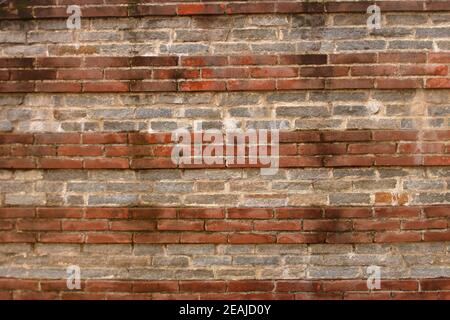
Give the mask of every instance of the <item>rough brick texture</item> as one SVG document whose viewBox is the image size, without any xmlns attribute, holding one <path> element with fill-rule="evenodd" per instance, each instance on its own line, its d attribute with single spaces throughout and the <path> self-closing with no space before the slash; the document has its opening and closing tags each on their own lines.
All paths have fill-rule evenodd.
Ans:
<svg viewBox="0 0 450 320">
<path fill-rule="evenodd" d="M 0 299 L 450 299 L 450 1 L 271 1 L 73 0 L 11 1 L 0 4 L 0 287 Z M 204 129 L 219 129 L 225 137 L 227 129 L 280 129 L 279 171 L 273 176 L 262 175 L 260 162 L 240 164 L 225 155 L 221 164 L 173 163 L 171 156 L 174 145 L 170 134 L 178 128 L 196 129 L 200 120 Z M 66 285 L 66 267 L 77 264 L 81 269 L 81 289 L 71 290 Z M 381 29 L 368 29 L 366 9 L 375 2 L 381 9 Z M 67 29 L 67 5 L 81 6 L 81 29 Z M 381 267 L 381 289 L 367 289 L 367 266 Z"/>
</svg>

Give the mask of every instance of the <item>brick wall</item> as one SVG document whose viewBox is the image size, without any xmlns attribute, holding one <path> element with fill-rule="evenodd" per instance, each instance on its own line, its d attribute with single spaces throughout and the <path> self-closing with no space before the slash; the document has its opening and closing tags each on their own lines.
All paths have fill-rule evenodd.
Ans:
<svg viewBox="0 0 450 320">
<path fill-rule="evenodd" d="M 239 299 L 248 298 L 271 299 L 379 299 L 450 299 L 450 1 L 254 1 L 118 0 L 11 0 L 0 4 L 0 299 Z M 221 165 L 176 164 L 171 161 L 172 132 L 179 128 L 193 129 L 201 119 L 204 129 L 280 129 L 279 171 L 270 177 L 261 174 L 262 163 L 235 164 L 225 157 Z M 70 290 L 66 285 L 66 267 L 77 264 L 81 270 L 81 289 Z M 381 11 L 381 29 L 368 29 L 366 8 L 376 3 Z M 67 29 L 69 5 L 78 5 L 82 12 L 80 29 Z M 367 266 L 381 267 L 381 288 L 369 291 Z"/>
</svg>

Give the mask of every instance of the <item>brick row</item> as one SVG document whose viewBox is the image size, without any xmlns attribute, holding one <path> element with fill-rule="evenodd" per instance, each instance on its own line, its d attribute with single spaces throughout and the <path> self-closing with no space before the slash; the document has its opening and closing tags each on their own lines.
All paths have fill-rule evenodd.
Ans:
<svg viewBox="0 0 450 320">
<path fill-rule="evenodd" d="M 335 90 L 360 89 L 446 89 L 450 88 L 450 78 L 428 78 L 424 79 L 416 78 L 401 79 L 381 78 L 368 78 L 358 79 L 350 78 L 328 79 L 255 80 L 224 80 L 179 81 L 109 81 L 87 82 L 59 81 L 16 81 L 0 82 L 0 93 L 88 93 L 111 92 L 192 92 L 211 91 L 215 92 L 256 91 L 308 90 L 312 89 Z"/>
<path fill-rule="evenodd" d="M 450 138 L 450 130 L 439 129 L 435 130 L 390 130 L 386 129 L 382 130 L 375 129 L 373 130 L 311 130 L 279 131 L 279 143 L 341 143 L 345 142 L 360 143 L 386 143 L 390 142 L 417 143 L 424 142 L 424 144 L 438 142 L 447 143 Z M 130 132 L 110 133 L 112 132 L 80 133 L 75 132 L 59 133 L 22 133 L 0 133 L 0 145 L 86 145 L 163 145 L 172 142 L 172 134 L 169 132 L 158 132 L 152 133 Z M 440 148 L 434 149 L 430 147 L 416 152 L 431 153 L 435 153 L 431 150 L 441 150 Z M 401 152 L 407 152 L 411 147 L 403 147 Z M 194 133 L 191 131 L 191 139 L 194 139 Z M 270 139 L 270 130 L 265 132 L 267 132 Z M 201 133 L 195 132 L 196 136 Z"/>
<path fill-rule="evenodd" d="M 420 70 L 421 64 L 450 64 L 450 52 L 398 51 L 387 52 L 319 54 L 292 54 L 238 55 L 183 56 L 91 56 L 81 57 L 77 56 L 61 57 L 52 57 L 0 58 L 0 68 L 21 69 L 49 69 L 53 68 L 66 69 L 89 68 L 109 68 L 150 67 L 155 69 L 159 66 L 162 71 L 171 67 L 205 67 L 248 66 L 325 65 L 337 65 L 341 67 L 347 65 L 363 65 L 359 67 L 376 64 L 380 65 L 387 64 L 396 71 L 405 74 Z M 362 72 L 358 69 L 354 69 L 354 76 Z M 252 72 L 257 75 L 257 68 Z M 307 74 L 307 68 L 303 73 Z"/>
<path fill-rule="evenodd" d="M 182 243 L 220 243 L 241 244 L 264 243 L 373 243 L 450 241 L 449 221 L 450 217 L 450 206 L 426 206 L 422 207 L 314 207 L 307 208 L 297 207 L 269 208 L 172 208 L 168 207 L 152 208 L 145 207 L 133 208 L 78 207 L 0 208 L 0 243 L 7 243 Z"/>
<path fill-rule="evenodd" d="M 66 300 L 74 299 L 101 300 L 146 299 L 150 300 L 169 299 L 177 299 L 192 300 L 205 299 L 209 300 L 218 299 L 236 300 L 249 299 L 257 299 L 261 300 L 278 299 L 288 300 L 299 299 L 390 299 L 395 300 L 408 299 L 450 299 L 450 279 L 446 278 L 396 279 L 382 279 L 380 283 L 380 289 L 370 291 L 367 287 L 367 280 L 363 279 L 339 280 L 332 279 L 314 280 L 284 280 L 280 279 L 268 280 L 140 280 L 123 280 L 119 279 L 111 280 L 89 279 L 81 281 L 81 289 L 68 290 L 65 279 L 38 279 L 0 278 L 0 299 L 61 299 Z"/>
<path fill-rule="evenodd" d="M 104 3 L 97 0 L 79 2 L 83 17 L 125 17 L 148 16 L 166 16 L 207 15 L 223 15 L 265 13 L 325 13 L 356 12 L 365 13 L 370 5 L 376 4 L 385 12 L 417 12 L 450 11 L 450 7 L 447 1 L 386 1 L 364 2 L 346 1 L 342 2 L 332 1 L 307 3 L 296 1 L 260 1 L 248 2 L 227 1 L 219 3 L 205 3 L 197 1 L 176 1 L 185 3 L 176 4 L 171 1 L 147 1 L 143 4 L 137 4 L 133 1 L 121 0 Z M 68 17 L 67 6 L 72 3 L 63 0 L 57 1 L 44 0 L 40 1 L 33 1 L 29 6 L 12 3 L 2 5 L 0 12 L 0 19 L 26 19 L 63 18 Z"/>
<path fill-rule="evenodd" d="M 356 54 L 336 54 L 328 56 L 323 54 L 250 56 L 148 57 L 87 57 L 83 59 L 75 57 L 33 58 L 4 58 L 0 60 L 0 92 L 125 92 L 224 91 L 330 89 L 383 89 L 440 88 L 449 88 L 448 67 L 449 53 L 393 52 L 392 53 Z M 297 65 L 317 65 L 300 67 Z"/>
<path fill-rule="evenodd" d="M 225 134 L 222 138 L 225 144 L 218 144 L 217 148 L 222 151 L 222 156 L 206 153 L 199 159 L 194 144 L 185 146 L 192 151 L 190 156 L 184 155 L 183 160 L 173 158 L 172 153 L 180 147 L 171 140 L 171 133 L 56 133 L 40 134 L 14 133 L 12 134 L 0 134 L 0 168 L 19 169 L 30 169 L 34 168 L 51 169 L 71 168 L 76 169 L 102 169 L 189 168 L 243 168 L 252 167 L 257 168 L 270 166 L 265 160 L 254 153 L 256 149 L 249 145 L 247 139 L 246 145 L 227 144 Z M 294 167 L 345 167 L 352 166 L 359 167 L 382 166 L 450 166 L 450 130 L 427 131 L 405 130 L 352 130 L 348 131 L 303 131 L 281 132 L 278 156 L 274 154 L 271 147 L 267 147 L 267 154 L 276 157 L 279 161 L 279 167 L 285 168 Z M 204 152 L 210 143 L 205 139 L 202 148 Z M 261 147 L 256 140 L 254 146 Z"/>
</svg>

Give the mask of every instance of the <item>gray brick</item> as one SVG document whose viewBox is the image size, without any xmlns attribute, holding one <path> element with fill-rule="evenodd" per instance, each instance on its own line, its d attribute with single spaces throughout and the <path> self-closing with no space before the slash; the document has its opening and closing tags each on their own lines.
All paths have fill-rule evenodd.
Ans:
<svg viewBox="0 0 450 320">
<path fill-rule="evenodd" d="M 335 194 L 331 194 L 330 197 L 330 204 L 334 205 L 337 204 L 369 204 L 370 202 L 370 196 L 369 194 L 359 193 L 337 193 Z"/>
<path fill-rule="evenodd" d="M 280 258 L 276 256 L 237 256 L 233 258 L 233 263 L 239 265 L 275 265 L 279 264 L 280 260 Z"/>
</svg>

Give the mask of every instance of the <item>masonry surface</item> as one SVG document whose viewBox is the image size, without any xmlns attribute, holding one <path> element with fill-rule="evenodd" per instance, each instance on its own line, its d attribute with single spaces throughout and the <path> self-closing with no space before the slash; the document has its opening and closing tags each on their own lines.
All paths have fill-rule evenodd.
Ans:
<svg viewBox="0 0 450 320">
<path fill-rule="evenodd" d="M 267 1 L 73 0 L 10 1 L 0 4 L 0 299 L 439 299 L 450 299 L 450 1 Z M 279 171 L 273 176 L 261 175 L 261 162 L 237 164 L 224 156 L 222 164 L 181 164 L 171 161 L 172 132 L 180 128 L 195 129 L 200 120 L 204 129 L 280 129 Z M 81 268 L 81 289 L 70 290 L 66 285 L 67 267 L 73 265 Z M 81 29 L 67 29 L 67 6 L 79 5 L 81 12 Z M 376 3 L 381 11 L 381 29 L 367 28 L 367 8 Z M 372 291 L 367 288 L 368 266 L 381 267 L 381 287 Z"/>
</svg>

